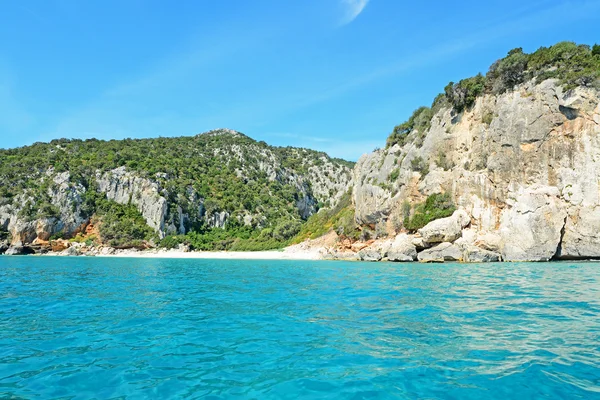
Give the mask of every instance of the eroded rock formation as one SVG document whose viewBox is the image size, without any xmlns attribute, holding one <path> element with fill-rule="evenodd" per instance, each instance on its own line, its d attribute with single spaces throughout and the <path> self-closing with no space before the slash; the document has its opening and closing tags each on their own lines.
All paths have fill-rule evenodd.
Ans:
<svg viewBox="0 0 600 400">
<path fill-rule="evenodd" d="M 459 114 L 450 107 L 442 108 L 432 117 L 430 129 L 421 136 L 422 145 L 416 140 L 364 155 L 355 166 L 353 193 L 357 223 L 365 225 L 385 224 L 388 234 L 394 235 L 403 216 L 403 205 L 422 202 L 426 196 L 436 193 L 450 193 L 455 203 L 464 213 L 460 224 L 451 218 L 435 221 L 419 231 L 422 249 L 439 242 L 450 243 L 461 237 L 467 224 L 474 240 L 469 245 L 495 254 L 490 254 L 471 248 L 466 258 L 470 260 L 494 260 L 499 252 L 503 260 L 510 261 L 563 259 L 600 257 L 600 96 L 596 89 L 579 87 L 565 92 L 556 80 L 549 79 L 539 83 L 531 81 L 501 95 L 485 95 L 478 98 L 472 108 Z M 444 245 L 419 254 L 419 260 L 465 259 L 460 249 Z"/>
</svg>

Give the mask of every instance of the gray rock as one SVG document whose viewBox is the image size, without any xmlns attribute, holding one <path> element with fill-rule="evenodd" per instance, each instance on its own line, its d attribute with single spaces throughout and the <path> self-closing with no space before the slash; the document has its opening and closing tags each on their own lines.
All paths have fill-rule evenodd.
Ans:
<svg viewBox="0 0 600 400">
<path fill-rule="evenodd" d="M 25 255 L 34 254 L 35 252 L 30 248 L 26 246 L 12 246 L 8 248 L 4 254 L 7 255 Z"/>
<path fill-rule="evenodd" d="M 178 251 L 183 252 L 190 252 L 190 246 L 182 243 L 183 244 L 179 244 L 178 249 Z"/>
<path fill-rule="evenodd" d="M 377 249 L 366 248 L 358 252 L 359 259 L 362 261 L 380 261 L 383 257 L 380 251 Z"/>
<path fill-rule="evenodd" d="M 461 236 L 462 229 L 470 223 L 469 215 L 463 210 L 456 210 L 452 215 L 452 216 L 435 220 L 431 222 L 424 227 L 418 230 L 425 244 L 431 244 L 445 242 L 453 242 Z"/>
<path fill-rule="evenodd" d="M 209 227 L 216 228 L 224 229 L 227 222 L 229 218 L 229 213 L 224 211 L 220 212 L 215 212 L 209 216 L 207 215 L 206 219 L 206 223 Z"/>
<path fill-rule="evenodd" d="M 494 252 L 500 251 L 502 244 L 502 240 L 500 236 L 496 234 L 491 233 L 487 232 L 477 236 L 477 238 L 474 244 L 478 247 Z"/>
<path fill-rule="evenodd" d="M 99 254 L 102 255 L 112 255 L 116 254 L 117 250 L 111 247 L 104 247 L 100 249 Z"/>
<path fill-rule="evenodd" d="M 572 210 L 573 215 L 569 215 L 565 226 L 564 233 L 557 257 L 561 259 L 576 259 L 597 258 L 600 254 L 600 206 L 595 208 L 589 207 L 584 207 Z"/>
<path fill-rule="evenodd" d="M 323 255 L 323 259 L 328 260 L 338 260 L 355 261 L 359 260 L 359 257 L 357 253 L 350 251 L 329 250 L 326 254 Z"/>
<path fill-rule="evenodd" d="M 71 246 L 59 253 L 60 255 L 65 256 L 77 256 L 81 255 L 81 250 L 78 248 L 74 246 Z"/>
<path fill-rule="evenodd" d="M 8 250 L 9 246 L 9 245 L 8 241 L 0 241 L 0 254 L 3 254 Z"/>
<path fill-rule="evenodd" d="M 160 188 L 157 183 L 144 178 L 141 178 L 127 171 L 125 167 L 120 167 L 103 174 L 98 173 L 96 179 L 100 192 L 105 193 L 107 198 L 121 204 L 129 204 L 130 202 L 136 206 L 145 219 L 147 224 L 163 237 L 165 234 L 165 219 L 167 212 L 167 200 L 160 195 Z"/>
<path fill-rule="evenodd" d="M 444 242 L 418 253 L 418 260 L 421 262 L 433 262 L 456 261 L 462 261 L 463 255 L 462 250 L 456 245 L 446 242 Z"/>
<path fill-rule="evenodd" d="M 426 244 L 421 236 L 414 236 L 411 241 L 414 246 L 415 246 L 417 250 L 423 250 L 423 249 L 431 247 L 431 245 L 427 243 Z"/>
<path fill-rule="evenodd" d="M 463 248 L 463 261 L 466 262 L 476 263 L 483 262 L 496 262 L 501 260 L 501 256 L 499 253 L 480 248 L 472 245 L 468 245 Z"/>
<path fill-rule="evenodd" d="M 396 236 L 390 247 L 388 251 L 387 257 L 389 261 L 405 262 L 409 262 L 417 259 L 417 250 L 415 246 L 412 241 L 412 238 L 405 234 L 401 234 Z"/>
<path fill-rule="evenodd" d="M 558 253 L 561 239 L 561 234 L 567 215 L 559 198 L 557 189 L 552 187 L 540 186 L 533 188 L 521 189 L 514 198 L 509 200 L 512 207 L 506 210 L 502 217 L 501 235 L 503 244 L 502 249 L 502 258 L 506 261 L 548 261 Z"/>
</svg>

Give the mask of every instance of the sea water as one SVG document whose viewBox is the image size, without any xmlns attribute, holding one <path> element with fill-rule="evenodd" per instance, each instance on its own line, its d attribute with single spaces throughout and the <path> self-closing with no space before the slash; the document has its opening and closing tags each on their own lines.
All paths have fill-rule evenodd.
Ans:
<svg viewBox="0 0 600 400">
<path fill-rule="evenodd" d="M 550 399 L 600 399 L 600 263 L 409 264 L 308 261 L 267 261 L 17 257 L 0 257 L 0 398 L 80 399 L 137 398 L 293 398 Z"/>
</svg>

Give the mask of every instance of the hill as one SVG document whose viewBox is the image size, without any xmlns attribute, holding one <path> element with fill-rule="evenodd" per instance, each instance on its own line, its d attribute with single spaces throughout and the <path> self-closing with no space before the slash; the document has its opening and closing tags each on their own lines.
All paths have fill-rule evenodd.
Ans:
<svg viewBox="0 0 600 400">
<path fill-rule="evenodd" d="M 113 140 L 109 141 L 60 139 L 16 149 L 0 150 L 0 229 L 13 245 L 46 244 L 50 239 L 78 237 L 83 240 L 118 247 L 159 245 L 172 246 L 185 242 L 197 249 L 233 249 L 281 247 L 298 232 L 304 220 L 321 208 L 333 206 L 348 189 L 353 163 L 328 157 L 325 153 L 300 148 L 275 147 L 256 141 L 241 133 L 226 129 L 218 129 L 192 137 Z"/>
</svg>

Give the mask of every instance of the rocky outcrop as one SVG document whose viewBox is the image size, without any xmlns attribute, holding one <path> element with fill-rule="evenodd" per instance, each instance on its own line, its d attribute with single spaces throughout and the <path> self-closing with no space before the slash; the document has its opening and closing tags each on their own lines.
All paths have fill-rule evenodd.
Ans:
<svg viewBox="0 0 600 400">
<path fill-rule="evenodd" d="M 535 187 L 520 191 L 515 197 L 507 200 L 507 204 L 511 206 L 502 216 L 500 232 L 502 240 L 502 246 L 501 250 L 503 259 L 507 261 L 547 261 L 554 257 L 559 251 L 559 246 L 561 242 L 561 233 L 565 225 L 567 213 L 561 202 L 557 188 L 549 187 Z"/>
<path fill-rule="evenodd" d="M 147 179 L 141 178 L 128 171 L 125 167 L 121 167 L 103 174 L 97 173 L 96 180 L 99 191 L 105 194 L 108 200 L 112 200 L 120 204 L 132 204 L 136 206 L 146 221 L 148 225 L 164 237 L 165 233 L 165 219 L 167 211 L 167 200 L 160 195 L 160 188 L 158 184 Z"/>
<path fill-rule="evenodd" d="M 16 245 L 18 246 L 12 246 L 8 248 L 4 254 L 7 255 L 25 255 L 34 254 L 35 252 L 34 250 L 27 246 L 22 246 Z"/>
<path fill-rule="evenodd" d="M 383 258 L 381 252 L 377 249 L 373 249 L 367 248 L 367 249 L 360 250 L 358 254 L 358 258 L 362 261 L 379 261 Z"/>
<path fill-rule="evenodd" d="M 418 254 L 418 260 L 421 262 L 434 262 L 457 261 L 463 261 L 463 253 L 461 249 L 456 245 L 448 242 L 444 242 L 423 251 Z"/>
<path fill-rule="evenodd" d="M 463 259 L 496 258 L 498 253 L 506 261 L 541 261 L 553 259 L 600 258 L 600 115 L 600 92 L 590 87 L 579 87 L 566 91 L 554 79 L 539 82 L 530 81 L 500 95 L 487 94 L 478 98 L 472 107 L 459 113 L 445 106 L 436 112 L 426 132 L 412 131 L 401 146 L 397 144 L 363 156 L 356 165 L 354 173 L 353 198 L 357 223 L 372 227 L 383 224 L 388 234 L 393 235 L 399 232 L 406 208 L 423 202 L 427 196 L 437 193 L 450 193 L 455 204 L 472 216 L 468 228 L 476 235 L 471 245 L 496 254 L 483 253 L 473 250 Z M 441 242 L 450 242 L 459 238 L 466 224 L 451 224 L 446 218 L 420 230 L 413 242 L 419 250 Z"/>
<path fill-rule="evenodd" d="M 470 216 L 463 210 L 456 210 L 452 216 L 435 220 L 431 222 L 424 227 L 418 230 L 418 232 L 421 236 L 424 244 L 426 247 L 435 243 L 448 242 L 452 242 L 461 237 L 462 231 L 470 222 Z"/>
<path fill-rule="evenodd" d="M 417 259 L 417 251 L 416 247 L 413 243 L 412 238 L 406 234 L 400 234 L 395 238 L 390 247 L 388 251 L 387 257 L 389 261 L 402 262 L 408 262 L 413 261 Z"/>
<path fill-rule="evenodd" d="M 478 247 L 473 245 L 467 245 L 462 248 L 462 261 L 469 263 L 492 262 L 496 262 L 501 260 L 501 256 L 499 253 L 484 249 Z"/>
<path fill-rule="evenodd" d="M 388 253 L 393 243 L 391 240 L 382 240 L 374 243 L 358 252 L 358 256 L 360 260 L 365 261 L 379 261 L 388 256 Z"/>
<path fill-rule="evenodd" d="M 67 256 L 77 256 L 81 255 L 81 252 L 79 248 L 72 246 L 71 246 L 60 252 L 60 255 Z"/>
</svg>

